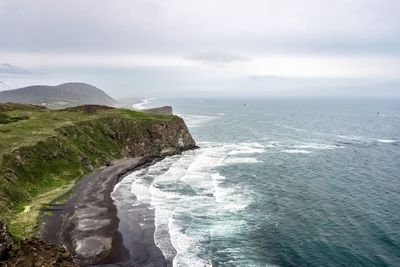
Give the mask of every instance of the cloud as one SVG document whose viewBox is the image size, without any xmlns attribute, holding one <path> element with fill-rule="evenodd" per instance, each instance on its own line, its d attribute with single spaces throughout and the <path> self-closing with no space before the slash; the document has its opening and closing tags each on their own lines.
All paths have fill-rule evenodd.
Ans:
<svg viewBox="0 0 400 267">
<path fill-rule="evenodd" d="M 7 63 L 2 63 L 4 64 L 0 64 L 0 74 L 18 74 L 23 75 L 34 74 L 34 72 L 21 68 L 15 66 Z"/>
<path fill-rule="evenodd" d="M 250 75 L 245 77 L 247 78 L 245 79 L 248 79 L 252 81 L 259 81 L 270 80 L 274 80 L 281 79 L 282 77 L 274 75 Z"/>
<path fill-rule="evenodd" d="M 180 88 L 190 91 L 211 89 L 229 94 L 239 92 L 240 88 L 232 89 L 236 82 L 246 76 L 249 84 L 260 91 L 273 88 L 299 88 L 299 81 L 295 79 L 282 79 L 286 77 L 329 78 L 392 79 L 400 76 L 400 26 L 398 13 L 400 0 L 279 0 L 205 0 L 199 1 L 163 0 L 75 0 L 65 1 L 43 0 L 28 1 L 24 0 L 0 0 L 0 31 L 4 35 L 0 43 L 0 60 L 9 64 L 0 64 L 0 72 L 15 84 L 41 82 L 47 78 L 52 83 L 59 83 L 71 80 L 80 80 L 102 84 L 116 92 L 129 88 L 143 88 L 144 93 L 151 95 L 163 91 L 169 95 L 178 94 Z M 336 85 L 343 86 L 349 81 L 345 81 Z M 18 11 L 18 20 L 14 11 Z"/>
<path fill-rule="evenodd" d="M 0 8 L 0 31 L 8 34 L 0 44 L 0 50 L 22 51 L 32 47 L 38 48 L 46 52 L 52 51 L 71 52 L 117 52 L 121 51 L 129 53 L 145 52 L 150 53 L 180 53 L 187 55 L 197 51 L 233 51 L 247 55 L 249 50 L 274 52 L 279 51 L 294 53 L 340 53 L 344 52 L 359 53 L 400 53 L 400 28 L 397 14 L 400 7 L 400 0 L 385 0 L 383 5 L 381 0 L 338 0 L 334 1 L 322 0 L 263 0 L 234 1 L 226 0 L 183 1 L 178 0 L 160 1 L 153 0 L 143 1 L 117 0 L 113 1 L 105 0 L 71 0 L 67 2 L 48 0 L 27 1 L 23 0 L 6 1 L 8 8 L 18 9 L 20 13 L 17 21 L 13 13 Z"/>
<path fill-rule="evenodd" d="M 208 52 L 206 53 L 199 53 L 188 56 L 186 59 L 197 61 L 204 63 L 219 64 L 229 64 L 235 62 L 241 62 L 250 61 L 250 59 L 249 58 L 234 54 L 223 52 Z"/>
</svg>

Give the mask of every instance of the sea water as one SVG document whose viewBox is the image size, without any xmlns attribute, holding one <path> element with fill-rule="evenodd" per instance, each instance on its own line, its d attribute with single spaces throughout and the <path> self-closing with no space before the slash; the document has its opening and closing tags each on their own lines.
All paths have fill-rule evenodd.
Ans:
<svg viewBox="0 0 400 267">
<path fill-rule="evenodd" d="M 128 175 L 116 190 L 121 190 L 126 202 L 131 202 L 130 208 L 141 205 L 154 210 L 155 242 L 167 259 L 177 266 L 400 266 L 400 100 L 378 99 L 188 99 L 170 100 L 151 99 L 139 107 L 152 107 L 162 105 L 172 105 L 175 113 L 183 118 L 200 148 L 167 158 L 151 166 Z M 141 226 L 145 228 L 146 220 L 142 218 Z"/>
</svg>

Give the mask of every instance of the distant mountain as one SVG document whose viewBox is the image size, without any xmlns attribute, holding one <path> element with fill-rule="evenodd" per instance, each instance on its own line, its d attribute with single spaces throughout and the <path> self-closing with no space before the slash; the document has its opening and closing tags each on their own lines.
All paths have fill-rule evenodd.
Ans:
<svg viewBox="0 0 400 267">
<path fill-rule="evenodd" d="M 0 103 L 10 102 L 40 105 L 55 109 L 70 107 L 81 105 L 90 104 L 113 106 L 117 105 L 117 102 L 103 91 L 98 88 L 88 84 L 82 83 L 66 83 L 55 86 L 36 85 L 12 90 L 0 91 Z"/>
</svg>

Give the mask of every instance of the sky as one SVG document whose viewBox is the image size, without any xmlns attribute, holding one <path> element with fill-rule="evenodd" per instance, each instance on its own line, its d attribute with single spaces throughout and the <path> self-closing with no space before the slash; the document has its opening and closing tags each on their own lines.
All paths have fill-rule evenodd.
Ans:
<svg viewBox="0 0 400 267">
<path fill-rule="evenodd" d="M 400 96 L 400 0 L 168 0 L 0 0 L 0 91 L 37 84 L 55 85 L 66 82 L 85 82 L 97 86 L 116 98 L 211 96 L 251 97 L 258 96 L 361 96 L 365 97 Z"/>
</svg>

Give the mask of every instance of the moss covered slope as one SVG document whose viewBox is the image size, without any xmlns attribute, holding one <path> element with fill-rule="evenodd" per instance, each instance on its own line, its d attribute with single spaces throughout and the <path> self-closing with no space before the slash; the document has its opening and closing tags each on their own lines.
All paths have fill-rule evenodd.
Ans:
<svg viewBox="0 0 400 267">
<path fill-rule="evenodd" d="M 154 115 L 123 109 L 116 109 L 99 106 L 86 106 L 56 111 L 28 105 L 0 104 L 0 215 L 4 217 L 9 221 L 19 217 L 21 212 L 28 212 L 35 200 L 42 199 L 47 202 L 70 188 L 76 180 L 95 168 L 106 164 L 111 160 L 131 156 L 162 156 L 177 153 L 195 147 L 195 143 L 181 118 L 174 116 L 164 116 Z M 22 231 L 17 227 L 15 231 L 21 238 L 32 233 Z"/>
</svg>

